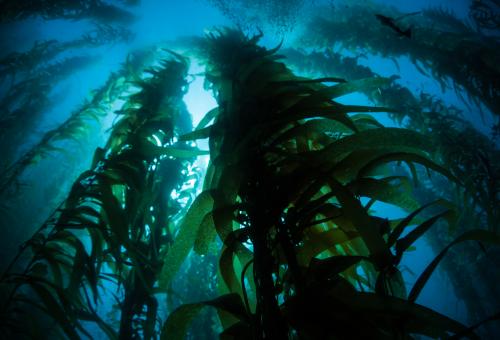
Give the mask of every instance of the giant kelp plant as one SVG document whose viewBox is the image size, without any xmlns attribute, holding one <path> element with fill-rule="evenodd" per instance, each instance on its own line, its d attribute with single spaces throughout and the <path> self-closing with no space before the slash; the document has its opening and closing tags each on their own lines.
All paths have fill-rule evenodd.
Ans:
<svg viewBox="0 0 500 340">
<path fill-rule="evenodd" d="M 372 118 L 362 114 L 349 117 L 348 112 L 372 112 L 387 110 L 380 108 L 341 105 L 331 99 L 353 91 L 363 85 L 379 86 L 385 82 L 383 78 L 326 86 L 320 82 L 339 82 L 335 78 L 309 79 L 294 76 L 274 54 L 256 45 L 257 38 L 247 39 L 238 32 L 231 31 L 210 37 L 206 47 L 208 56 L 207 75 L 220 106 L 203 121 L 215 120 L 213 124 L 196 130 L 181 139 L 210 138 L 211 164 L 208 169 L 203 190 L 185 217 L 192 219 L 191 228 L 198 226 L 199 230 L 190 236 L 181 233 L 173 244 L 193 242 L 196 251 L 204 253 L 213 228 L 223 242 L 219 263 L 222 280 L 230 294 L 215 300 L 181 307 L 172 314 L 163 331 L 179 336 L 185 322 L 204 304 L 216 307 L 233 315 L 239 321 L 231 323 L 225 316 L 222 321 L 226 328 L 223 334 L 237 338 L 319 338 L 406 337 L 412 333 L 435 337 L 467 332 L 464 326 L 414 303 L 436 265 L 452 245 L 470 239 L 498 241 L 498 237 L 485 231 L 470 231 L 459 237 L 426 269 L 408 295 L 397 266 L 407 248 L 440 218 L 452 220 L 455 214 L 443 200 L 419 207 L 407 190 L 407 178 L 379 171 L 387 164 L 396 161 L 419 164 L 453 178 L 447 171 L 431 160 L 429 141 L 417 133 L 402 129 L 383 128 Z M 370 208 L 377 201 L 387 202 L 414 211 L 403 219 L 392 221 L 377 216 Z M 436 204 L 446 208 L 421 222 L 410 234 L 402 236 L 404 230 L 423 209 Z M 163 283 L 172 278 L 167 255 Z M 359 197 L 365 197 L 370 200 L 365 206 Z"/>
<path fill-rule="evenodd" d="M 353 54 L 366 53 L 390 58 L 397 63 L 399 57 L 408 56 L 418 70 L 438 81 L 444 91 L 452 85 L 455 92 L 468 107 L 469 117 L 477 116 L 476 110 L 484 117 L 482 106 L 486 106 L 494 117 L 498 112 L 498 77 L 494 58 L 498 59 L 498 40 L 494 32 L 489 34 L 474 30 L 468 23 L 443 9 L 428 9 L 407 16 L 393 8 L 380 6 L 373 3 L 351 3 L 344 10 L 331 12 L 332 16 L 323 16 L 310 23 L 308 36 L 313 38 L 305 41 L 315 41 L 310 45 L 320 49 L 308 58 L 303 58 L 309 69 L 313 66 L 314 71 L 323 74 L 334 70 L 343 76 L 353 79 L 374 74 L 368 68 L 357 65 L 356 59 L 332 52 L 332 48 L 344 48 Z M 376 102 L 396 109 L 392 116 L 399 124 L 403 123 L 410 128 L 425 133 L 437 142 L 436 146 L 448 168 L 458 178 L 463 179 L 467 195 L 457 195 L 455 200 L 463 213 L 459 229 L 466 230 L 475 225 L 487 225 L 492 229 L 498 229 L 499 169 L 499 154 L 497 144 L 470 124 L 465 115 L 455 108 L 444 105 L 442 101 L 424 93 L 417 96 L 397 83 L 397 77 L 393 85 L 380 91 L 364 92 L 368 97 Z M 486 317 L 484 307 L 490 303 L 478 304 L 486 290 L 491 297 L 500 293 L 493 283 L 497 280 L 495 271 L 489 269 L 490 260 L 487 256 L 481 260 L 489 263 L 476 266 L 466 266 L 475 257 L 476 249 L 470 248 L 467 252 L 469 260 L 455 261 L 450 256 L 446 266 L 454 285 L 467 302 L 471 319 L 477 320 Z M 389 27 L 380 24 L 375 16 L 380 13 L 394 19 L 402 27 L 411 29 L 412 38 L 400 37 Z M 447 185 L 441 182 L 431 181 L 422 197 L 432 197 L 428 190 L 435 191 L 440 195 L 454 196 Z M 441 232 L 433 232 L 429 238 L 436 249 L 440 248 L 445 240 L 452 236 Z M 470 275 L 482 277 L 483 286 L 465 284 L 463 278 Z M 497 118 L 497 123 L 491 129 L 493 138 L 497 138 L 499 125 Z M 471 5 L 471 10 L 478 7 L 490 6 L 486 4 Z M 475 105 L 469 105 L 465 97 L 471 98 Z M 498 308 L 494 302 L 487 309 Z M 475 271 L 481 267 L 481 274 Z M 475 19 L 480 20 L 478 12 Z M 474 273 L 469 273 L 469 267 Z"/>
<path fill-rule="evenodd" d="M 123 116 L 115 126 L 105 148 L 96 150 L 92 167 L 78 178 L 65 202 L 31 239 L 23 245 L 22 253 L 30 251 L 30 259 L 21 273 L 11 270 L 18 262 L 13 262 L 2 277 L 2 333 L 12 337 L 23 336 L 33 337 L 44 329 L 45 318 L 51 317 L 56 324 L 48 332 L 61 331 L 70 338 L 78 338 L 80 333 L 90 336 L 81 324 L 85 321 L 94 321 L 112 338 L 118 335 L 122 338 L 152 337 L 155 331 L 157 303 L 153 295 L 158 291 L 154 287 L 164 254 L 172 237 L 170 227 L 171 221 L 179 211 L 179 204 L 169 203 L 170 192 L 175 189 L 181 191 L 183 179 L 188 175 L 187 164 L 178 158 L 196 155 L 190 148 L 170 146 L 175 135 L 190 130 L 187 112 L 180 101 L 185 84 L 186 60 L 164 61 L 160 67 L 150 70 L 152 77 L 137 84 L 141 90 L 130 97 L 127 107 L 122 112 Z M 113 285 L 122 291 L 121 318 L 118 332 L 104 322 L 95 312 L 102 291 L 106 286 Z M 30 307 L 36 306 L 44 315 L 40 317 Z M 20 252 L 16 260 L 24 258 Z M 26 327 L 25 322 L 33 322 Z"/>
<path fill-rule="evenodd" d="M 44 210 L 53 209 L 43 224 L 14 252 L 9 244 L 8 260 L 2 259 L 0 282 L 0 334 L 7 339 L 53 338 L 172 339 L 238 339 L 356 339 L 471 338 L 494 337 L 500 313 L 494 299 L 500 295 L 494 283 L 499 278 L 495 260 L 500 242 L 499 223 L 500 154 L 494 140 L 474 128 L 465 113 L 428 93 L 417 94 L 402 85 L 397 76 L 386 78 L 370 67 L 358 64 L 360 52 L 395 58 L 405 55 L 447 88 L 450 78 L 458 93 L 476 99 L 471 111 L 484 104 L 495 115 L 499 88 L 495 78 L 495 38 L 476 31 L 444 10 L 428 10 L 407 16 L 370 2 L 356 3 L 308 26 L 310 48 L 281 50 L 262 47 L 262 34 L 252 36 L 235 29 L 216 29 L 203 38 L 185 38 L 134 53 L 83 104 L 25 148 L 26 152 L 12 151 L 9 165 L 0 174 L 0 194 L 6 211 L 26 208 L 21 197 L 29 197 L 32 190 L 20 187 L 43 164 L 70 158 L 69 152 L 81 159 L 93 134 L 108 140 L 96 149 L 89 168 L 76 177 L 71 188 L 45 189 L 65 197 L 61 203 L 45 202 Z M 21 99 L 11 100 L 14 106 L 33 99 L 48 100 L 47 92 L 65 72 L 47 72 L 58 55 L 83 46 L 107 45 L 130 38 L 129 31 L 102 24 L 75 41 L 38 43 L 27 53 L 12 53 L 0 63 L 0 76 Z M 467 321 L 441 313 L 421 304 L 420 296 L 437 268 L 444 268 L 471 315 Z M 52 9 L 29 1 L 23 6 L 5 2 L 10 11 L 1 18 L 6 21 L 34 17 L 77 19 L 96 18 L 94 9 L 113 3 L 100 0 L 70 4 L 54 0 Z M 183 99 L 192 80 L 202 76 L 217 105 L 194 127 Z M 276 13 L 275 20 L 264 19 L 284 33 L 295 22 L 298 10 L 305 7 L 306 1 L 281 2 L 266 0 L 264 13 Z M 419 272 L 404 262 L 423 236 L 430 240 L 436 256 Z M 210 1 L 227 16 L 259 9 L 243 0 Z M 377 21 L 376 13 L 395 17 L 401 26 L 412 23 L 412 34 L 400 35 Z M 18 115 L 3 115 L 14 124 L 8 131 L 21 137 L 29 132 Z M 204 66 L 204 72 L 190 75 L 190 58 Z M 372 104 L 361 104 L 345 96 L 362 93 Z M 398 127 L 386 127 L 376 118 L 387 114 Z M 405 268 L 416 276 L 413 283 L 406 282 Z M 33 91 L 17 77 L 33 79 Z M 110 130 L 96 133 L 94 125 L 108 125 Z M 200 156 L 210 156 L 205 174 Z M 483 63 L 478 66 L 470 60 L 480 55 Z M 35 227 L 30 223 L 22 232 L 28 235 Z M 11 223 L 6 218 L 0 225 L 6 231 Z M 481 302 L 482 289 L 492 302 Z M 206 139 L 209 150 L 197 149 Z M 340 46 L 348 50 L 347 56 L 334 48 Z M 365 29 L 376 22 L 371 34 Z M 46 84 L 45 93 L 35 87 Z M 357 17 L 369 13 L 365 21 Z"/>
<path fill-rule="evenodd" d="M 364 94 L 375 102 L 395 109 L 390 116 L 401 125 L 403 121 L 406 127 L 420 132 L 435 142 L 436 148 L 447 167 L 456 177 L 462 179 L 464 186 L 464 195 L 456 195 L 453 188 L 436 178 L 432 179 L 430 183 L 419 188 L 422 201 L 441 195 L 449 197 L 461 208 L 460 221 L 455 229 L 463 231 L 478 223 L 487 226 L 491 230 L 497 230 L 499 221 L 499 170 L 500 154 L 493 141 L 472 127 L 458 108 L 448 105 L 428 94 L 422 93 L 416 98 L 408 88 L 398 84 L 394 78 L 393 81 L 375 91 L 371 88 L 363 89 Z M 330 50 L 312 52 L 308 54 L 297 50 L 287 50 L 286 54 L 290 63 L 304 72 L 322 75 L 335 74 L 350 80 L 379 76 L 368 67 L 360 65 L 357 58 L 343 56 Z M 488 265 L 477 265 L 483 262 L 489 263 L 487 256 L 479 261 L 473 254 L 477 251 L 474 247 L 466 248 L 467 258 L 474 259 L 476 266 L 471 266 L 469 261 L 457 261 L 458 253 L 445 259 L 444 264 L 455 290 L 463 296 L 476 297 L 465 299 L 469 316 L 474 320 L 479 320 L 487 315 L 484 304 L 478 303 L 477 291 L 481 291 L 483 287 L 478 287 L 472 284 L 465 284 L 464 276 L 494 277 L 495 273 L 480 274 L 468 272 L 488 267 Z M 435 229 L 426 234 L 438 252 L 443 243 L 451 242 L 452 235 Z M 496 296 L 497 292 L 494 279 L 483 282 L 488 289 L 490 295 Z"/>
</svg>

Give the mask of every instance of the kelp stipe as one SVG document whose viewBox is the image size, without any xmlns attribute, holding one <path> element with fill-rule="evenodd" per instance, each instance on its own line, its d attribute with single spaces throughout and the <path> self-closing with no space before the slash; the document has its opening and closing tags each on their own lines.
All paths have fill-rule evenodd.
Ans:
<svg viewBox="0 0 500 340">
<path fill-rule="evenodd" d="M 162 338 L 182 338 L 192 317 L 204 306 L 217 307 L 224 330 L 220 337 L 241 339 L 332 338 L 405 338 L 415 334 L 442 337 L 467 331 L 465 326 L 414 302 L 445 251 L 424 272 L 408 294 L 397 266 L 406 250 L 438 220 L 445 219 L 453 225 L 456 213 L 447 201 L 439 200 L 420 207 L 408 190 L 410 180 L 404 176 L 392 176 L 385 165 L 400 160 L 414 167 L 417 163 L 454 180 L 454 176 L 431 159 L 432 146 L 424 136 L 408 130 L 382 127 L 370 115 L 347 115 L 352 112 L 375 112 L 389 109 L 339 104 L 334 99 L 364 86 L 378 87 L 388 81 L 378 78 L 349 83 L 333 78 L 315 80 L 295 76 L 279 59 L 276 54 L 257 45 L 259 37 L 247 38 L 239 31 L 225 30 L 209 36 L 203 46 L 207 67 L 206 76 L 219 104 L 193 133 L 181 136 L 182 140 L 209 138 L 211 160 L 202 192 L 188 211 L 173 247 L 181 248 L 186 257 L 190 247 L 202 255 L 214 238 L 214 228 L 223 243 L 219 260 L 222 296 L 218 299 L 182 306 L 172 313 L 163 328 Z M 375 215 L 370 207 L 377 201 L 393 204 L 411 212 L 405 219 L 389 220 Z M 499 241 L 499 237 L 486 231 L 463 235 L 455 243 L 470 239 Z M 423 220 L 418 216 L 430 206 L 441 207 L 439 212 Z M 176 268 L 163 272 L 160 284 L 169 284 Z M 417 226 L 407 234 L 403 233 L 410 224 Z M 332 86 L 322 85 L 324 81 L 340 83 Z M 362 204 L 360 197 L 369 198 L 368 204 Z"/>
<path fill-rule="evenodd" d="M 162 62 L 160 66 L 149 70 L 151 77 L 137 82 L 140 91 L 130 97 L 126 108 L 121 112 L 122 117 L 113 128 L 111 135 L 105 148 L 96 150 L 92 167 L 77 179 L 67 199 L 54 215 L 23 247 L 23 251 L 30 251 L 28 263 L 20 273 L 14 265 L 2 275 L 2 334 L 13 337 L 35 337 L 40 334 L 77 339 L 83 336 L 92 337 L 85 326 L 87 322 L 93 322 L 110 338 L 153 338 L 157 331 L 157 293 L 164 291 L 156 288 L 157 275 L 162 267 L 162 259 L 171 239 L 171 226 L 182 205 L 169 198 L 173 189 L 180 191 L 188 173 L 186 168 L 193 156 L 200 153 L 184 143 L 172 141 L 176 135 L 187 132 L 183 116 L 188 115 L 182 100 L 186 83 L 187 62 L 178 55 L 171 60 Z M 102 297 L 111 293 L 111 289 L 117 289 L 125 297 L 119 302 L 121 319 L 118 327 L 104 321 L 98 313 Z"/>
</svg>

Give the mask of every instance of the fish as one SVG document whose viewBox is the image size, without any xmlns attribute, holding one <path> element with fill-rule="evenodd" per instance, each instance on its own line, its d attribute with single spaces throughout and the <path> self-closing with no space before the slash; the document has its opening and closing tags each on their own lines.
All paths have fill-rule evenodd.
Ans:
<svg viewBox="0 0 500 340">
<path fill-rule="evenodd" d="M 412 31 L 411 28 L 405 29 L 407 30 L 402 30 L 397 24 L 396 26 L 396 21 L 399 19 L 396 19 L 379 14 L 375 14 L 376 18 L 380 21 L 382 25 L 390 27 L 391 29 L 395 31 L 398 35 L 403 36 L 409 39 L 411 39 L 412 35 Z"/>
</svg>

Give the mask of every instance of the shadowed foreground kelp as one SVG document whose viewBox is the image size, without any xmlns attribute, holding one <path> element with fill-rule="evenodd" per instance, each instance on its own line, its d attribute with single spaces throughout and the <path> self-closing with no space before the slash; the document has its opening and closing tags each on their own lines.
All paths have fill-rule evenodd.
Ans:
<svg viewBox="0 0 500 340">
<path fill-rule="evenodd" d="M 202 192 L 190 208 L 171 249 L 181 249 L 187 257 L 189 246 L 202 255 L 206 252 L 216 233 L 223 242 L 219 263 L 222 296 L 214 300 L 181 306 L 170 315 L 162 330 L 162 339 L 183 338 L 190 321 L 204 305 L 218 308 L 224 330 L 220 336 L 238 339 L 408 338 L 415 333 L 435 338 L 464 333 L 476 338 L 465 326 L 414 302 L 435 268 L 451 246 L 467 240 L 499 243 L 500 237 L 488 231 L 474 230 L 458 237 L 426 268 L 408 294 L 397 266 L 406 250 L 438 220 L 444 219 L 453 225 L 456 213 L 449 202 L 438 200 L 420 207 L 410 194 L 410 178 L 391 175 L 389 164 L 396 161 L 425 167 L 453 180 L 454 176 L 431 159 L 432 145 L 424 136 L 406 129 L 384 128 L 369 115 L 350 112 L 377 112 L 389 109 L 338 104 L 334 99 L 369 84 L 375 88 L 388 82 L 384 78 L 376 78 L 347 83 L 335 78 L 310 79 L 294 76 L 273 52 L 257 46 L 258 37 L 247 38 L 238 32 L 228 30 L 209 36 L 203 47 L 207 62 L 206 77 L 220 106 L 209 112 L 194 132 L 181 137 L 182 141 L 209 138 L 211 160 Z M 374 209 L 378 200 L 412 212 L 404 219 L 392 220 L 377 216 Z M 169 260 L 177 255 L 172 251 L 167 254 L 160 284 L 169 285 L 178 267 L 171 268 Z M 433 208 L 436 212 L 427 218 L 422 218 L 422 211 Z M 322 82 L 339 82 L 331 87 Z M 411 225 L 416 226 L 408 233 L 404 232 Z"/>
<path fill-rule="evenodd" d="M 205 305 L 217 308 L 223 330 L 220 337 L 232 339 L 331 339 L 361 338 L 396 339 L 422 335 L 437 338 L 465 335 L 475 339 L 474 329 L 415 302 L 437 265 L 454 245 L 471 240 L 500 244 L 500 236 L 486 230 L 469 230 L 449 243 L 427 267 L 408 292 L 398 267 L 406 251 L 432 227 L 456 224 L 456 207 L 442 198 L 420 205 L 412 193 L 412 177 L 395 174 L 394 164 L 405 164 L 409 170 L 423 169 L 457 186 L 461 182 L 433 156 L 434 145 L 425 135 L 407 129 L 385 128 L 368 113 L 391 112 L 389 108 L 339 104 L 335 99 L 347 94 L 384 87 L 392 81 L 378 76 L 350 82 L 334 77 L 311 79 L 294 75 L 273 51 L 258 46 L 259 36 L 248 38 L 238 31 L 222 30 L 201 41 L 198 52 L 206 64 L 206 83 L 213 91 L 219 106 L 207 113 L 193 132 L 182 99 L 186 89 L 187 60 L 176 54 L 149 71 L 150 76 L 136 82 L 139 91 L 129 97 L 105 147 L 96 150 L 92 166 L 76 180 L 65 202 L 24 246 L 16 259 L 0 279 L 0 332 L 8 337 L 65 337 L 73 339 L 96 336 L 88 324 L 94 322 L 107 337 L 125 339 L 146 338 L 183 339 L 193 318 Z M 186 272 L 181 266 L 193 248 L 198 255 L 219 254 L 218 298 L 180 306 L 164 320 L 161 294 L 174 295 L 173 281 Z M 210 160 L 202 191 L 191 203 L 194 187 L 186 185 L 192 177 L 192 159 L 205 153 L 191 146 L 193 140 L 209 138 Z M 386 218 L 378 212 L 380 201 L 408 212 L 402 219 Z M 118 316 L 105 318 L 109 300 L 115 299 Z"/>
<path fill-rule="evenodd" d="M 141 337 L 148 339 L 155 337 L 158 303 L 155 294 L 163 292 L 154 285 L 162 265 L 162 259 L 171 239 L 171 227 L 183 206 L 169 195 L 174 189 L 181 193 L 188 173 L 186 161 L 200 153 L 182 143 L 173 144 L 173 137 L 192 130 L 187 121 L 188 114 L 181 100 L 184 92 L 187 62 L 178 56 L 172 61 L 161 62 L 161 67 L 148 70 L 152 77 L 138 82 L 139 92 L 131 96 L 104 149 L 97 148 L 91 170 L 82 173 L 74 185 L 66 201 L 29 241 L 24 244 L 17 258 L 1 278 L 1 333 L 8 338 L 37 337 L 41 334 L 77 339 L 82 336 L 93 337 L 85 327 L 86 322 L 95 322 L 109 338 L 131 339 Z M 97 313 L 103 296 L 112 295 L 114 290 L 120 307 L 121 319 L 118 326 L 106 323 Z M 22 261 L 29 250 L 27 264 L 22 271 L 17 271 Z"/>
<path fill-rule="evenodd" d="M 442 159 L 447 168 L 455 177 L 460 179 L 465 188 L 466 196 L 457 197 L 457 203 L 466 215 L 477 217 L 481 216 L 481 224 L 487 226 L 489 230 L 498 232 L 500 220 L 500 165 L 500 152 L 493 141 L 473 127 L 467 120 L 462 111 L 453 106 L 448 106 L 441 100 L 423 92 L 418 96 L 413 95 L 411 91 L 398 83 L 399 77 L 393 76 L 391 82 L 376 89 L 370 88 L 359 88 L 370 100 L 380 105 L 391 107 L 394 111 L 390 113 L 390 117 L 400 126 L 404 121 L 404 126 L 425 135 L 436 144 L 436 155 Z M 328 49 L 307 53 L 296 50 L 286 50 L 285 54 L 292 65 L 304 72 L 322 75 L 335 74 L 350 80 L 358 80 L 369 77 L 375 77 L 379 76 L 368 67 L 360 65 L 356 58 L 345 57 Z M 433 182 L 434 189 L 440 193 L 454 191 L 450 188 L 436 187 L 436 182 Z M 479 205 L 479 212 L 470 214 Z"/>
<path fill-rule="evenodd" d="M 456 234 L 481 226 L 497 233 L 500 220 L 500 171 L 500 152 L 489 138 L 477 131 L 465 119 L 465 115 L 456 107 L 447 105 L 441 100 L 425 93 L 416 96 L 395 79 L 391 83 L 376 90 L 372 88 L 360 89 L 366 96 L 379 105 L 386 105 L 396 110 L 389 115 L 396 122 L 425 135 L 435 143 L 435 152 L 454 176 L 461 179 L 463 186 L 463 195 L 447 182 L 435 176 L 425 179 L 425 174 L 422 170 L 418 177 L 425 180 L 419 184 L 417 198 L 424 203 L 430 199 L 436 199 L 440 196 L 450 197 L 460 210 L 459 220 L 454 230 L 431 229 L 425 236 L 436 252 L 441 251 L 442 245 L 451 242 Z M 449 256 L 443 260 L 443 268 L 450 280 L 456 293 L 466 306 L 467 313 L 471 324 L 490 316 L 489 308 L 494 309 L 500 297 L 497 287 L 498 275 L 494 270 L 488 270 L 498 248 L 490 250 L 487 256 L 477 256 L 477 245 L 471 242 L 467 246 L 451 251 Z M 343 56 L 330 50 L 309 52 L 288 49 L 285 53 L 288 61 L 294 68 L 306 73 L 322 76 L 333 74 L 353 80 L 379 76 L 368 67 L 360 65 L 357 58 Z M 483 301 L 478 296 L 479 292 L 488 291 L 489 301 Z M 469 280 L 470 277 L 481 277 L 482 285 L 480 286 Z M 498 333 L 493 329 L 488 333 L 492 335 Z"/>
</svg>

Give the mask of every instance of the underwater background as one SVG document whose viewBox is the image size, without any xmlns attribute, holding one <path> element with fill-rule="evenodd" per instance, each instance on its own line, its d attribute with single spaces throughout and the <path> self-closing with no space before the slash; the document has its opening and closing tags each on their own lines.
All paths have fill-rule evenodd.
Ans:
<svg viewBox="0 0 500 340">
<path fill-rule="evenodd" d="M 500 2 L 494 0 L 375 1 L 349 0 L 163 0 L 1 0 L 0 9 L 0 339 L 115 339 L 398 339 L 454 338 L 495 339 L 500 337 Z"/>
</svg>

